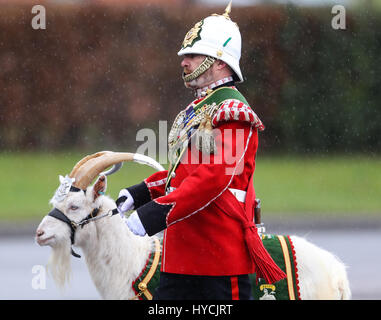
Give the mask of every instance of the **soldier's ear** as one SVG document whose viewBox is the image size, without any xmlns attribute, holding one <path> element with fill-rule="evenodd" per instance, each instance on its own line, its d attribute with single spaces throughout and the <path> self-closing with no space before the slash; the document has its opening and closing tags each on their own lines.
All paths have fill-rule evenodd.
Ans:
<svg viewBox="0 0 381 320">
<path fill-rule="evenodd" d="M 229 67 L 226 62 L 225 62 L 221 60 L 217 60 L 216 63 L 217 69 L 221 70 L 222 69 L 226 67 Z"/>
<path fill-rule="evenodd" d="M 94 201 L 100 196 L 105 194 L 107 187 L 107 179 L 105 175 L 101 175 L 97 180 L 94 185 L 93 188 L 93 199 Z"/>
</svg>

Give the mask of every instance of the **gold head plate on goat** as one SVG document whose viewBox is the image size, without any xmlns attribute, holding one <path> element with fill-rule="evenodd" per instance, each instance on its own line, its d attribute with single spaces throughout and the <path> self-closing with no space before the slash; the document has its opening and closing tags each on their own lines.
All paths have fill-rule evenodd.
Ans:
<svg viewBox="0 0 381 320">
<path fill-rule="evenodd" d="M 100 174 L 109 175 L 115 172 L 121 168 L 123 162 L 136 162 L 148 165 L 160 171 L 165 170 L 161 165 L 151 158 L 140 154 L 134 153 L 102 151 L 87 156 L 80 160 L 73 168 L 69 176 L 71 178 L 75 178 L 73 185 L 74 186 L 80 189 L 86 189 L 93 180 Z M 107 171 L 103 171 L 111 166 L 113 166 L 113 168 Z"/>
</svg>

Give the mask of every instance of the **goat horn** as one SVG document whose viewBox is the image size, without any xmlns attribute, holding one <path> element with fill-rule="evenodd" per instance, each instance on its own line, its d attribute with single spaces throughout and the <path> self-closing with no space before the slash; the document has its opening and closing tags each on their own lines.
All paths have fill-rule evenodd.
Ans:
<svg viewBox="0 0 381 320">
<path fill-rule="evenodd" d="M 112 168 L 107 171 L 101 172 L 100 175 L 105 175 L 107 176 L 112 174 L 116 172 L 122 167 L 123 163 L 123 162 L 115 164 L 114 164 Z"/>
<path fill-rule="evenodd" d="M 98 152 L 91 155 L 88 155 L 79 161 L 73 168 L 71 174 L 70 172 L 70 177 L 75 177 L 76 174 L 80 167 L 89 160 L 100 156 L 106 153 L 104 152 L 106 151 L 101 151 L 103 152 Z"/>
<path fill-rule="evenodd" d="M 107 151 L 102 151 L 85 157 L 76 164 L 69 176 L 75 179 L 74 186 L 81 189 L 86 189 L 88 186 L 100 173 L 108 175 L 116 171 L 121 167 L 120 163 L 132 161 L 148 165 L 159 171 L 164 170 L 162 166 L 152 158 L 139 154 Z M 101 172 L 112 165 L 115 167 L 105 172 Z"/>
</svg>

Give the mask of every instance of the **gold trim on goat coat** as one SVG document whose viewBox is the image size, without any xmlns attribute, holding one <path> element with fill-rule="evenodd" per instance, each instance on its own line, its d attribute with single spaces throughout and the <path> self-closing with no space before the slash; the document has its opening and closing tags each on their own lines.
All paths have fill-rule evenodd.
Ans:
<svg viewBox="0 0 381 320">
<path fill-rule="evenodd" d="M 157 288 L 159 280 L 160 267 L 161 247 L 160 241 L 156 238 L 154 239 L 155 247 L 155 251 L 152 259 L 152 252 L 151 252 L 146 264 L 144 268 L 138 278 L 132 283 L 132 287 L 136 294 L 132 299 L 137 299 L 137 298 L 141 299 L 152 300 L 153 296 L 151 292 Z"/>
</svg>

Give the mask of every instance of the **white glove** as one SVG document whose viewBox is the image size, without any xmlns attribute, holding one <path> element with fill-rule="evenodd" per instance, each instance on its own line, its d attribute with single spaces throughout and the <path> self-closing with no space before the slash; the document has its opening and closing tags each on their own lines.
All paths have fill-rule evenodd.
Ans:
<svg viewBox="0 0 381 320">
<path fill-rule="evenodd" d="M 125 196 L 127 199 L 125 201 L 118 205 L 118 210 L 121 215 L 124 215 L 127 211 L 135 209 L 134 208 L 134 200 L 133 198 L 127 189 L 124 189 L 120 190 L 118 198 Z"/>
<path fill-rule="evenodd" d="M 130 230 L 136 235 L 142 236 L 146 235 L 146 231 L 143 225 L 142 224 L 140 219 L 137 213 L 137 211 L 134 211 L 126 220 L 125 218 L 125 222 Z"/>
</svg>

